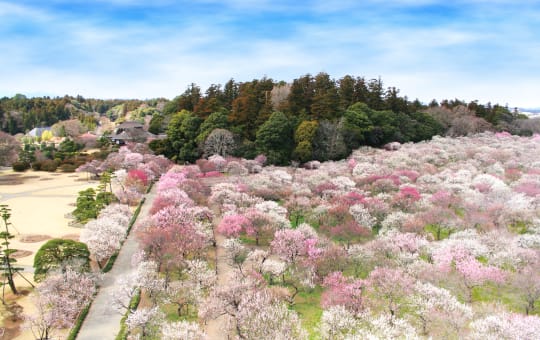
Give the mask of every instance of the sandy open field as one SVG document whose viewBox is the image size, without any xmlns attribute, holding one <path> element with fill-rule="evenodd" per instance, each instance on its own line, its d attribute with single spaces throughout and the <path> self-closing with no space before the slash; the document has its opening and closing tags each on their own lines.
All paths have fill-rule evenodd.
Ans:
<svg viewBox="0 0 540 340">
<path fill-rule="evenodd" d="M 15 173 L 10 169 L 2 168 L 0 172 L 0 204 L 7 204 L 12 212 L 11 220 L 12 226 L 11 232 L 16 236 L 11 243 L 11 248 L 21 250 L 17 255 L 17 264 L 25 267 L 25 276 L 32 281 L 33 274 L 27 271 L 33 264 L 33 259 L 37 250 L 50 238 L 68 238 L 77 240 L 82 229 L 68 226 L 70 220 L 64 216 L 73 211 L 78 192 L 87 188 L 97 186 L 97 181 L 89 181 L 86 174 L 72 173 L 53 173 L 28 171 L 24 173 Z M 31 308 L 30 300 L 26 297 L 18 299 L 17 303 L 23 306 L 26 312 Z M 15 339 L 31 339 L 31 333 L 24 332 Z M 27 287 L 27 283 L 18 278 L 18 287 Z"/>
<path fill-rule="evenodd" d="M 96 187 L 97 181 L 88 181 L 86 174 L 71 173 L 28 172 L 21 174 L 14 173 L 10 170 L 0 170 L 0 204 L 7 204 L 12 210 L 11 222 L 13 226 L 11 232 L 16 236 L 13 240 L 10 247 L 31 253 L 26 256 L 17 258 L 18 264 L 32 266 L 33 262 L 33 255 L 48 238 L 68 238 L 77 239 L 81 229 L 68 226 L 70 220 L 64 216 L 74 210 L 74 204 L 79 192 L 89 187 Z M 14 184 L 9 184 L 9 180 L 2 180 L 7 177 L 13 179 Z"/>
</svg>

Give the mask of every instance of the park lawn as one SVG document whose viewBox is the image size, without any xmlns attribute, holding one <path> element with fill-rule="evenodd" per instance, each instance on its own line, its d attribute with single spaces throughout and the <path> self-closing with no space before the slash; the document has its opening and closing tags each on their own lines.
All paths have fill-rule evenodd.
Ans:
<svg viewBox="0 0 540 340">
<path fill-rule="evenodd" d="M 302 322 L 303 327 L 308 331 L 310 340 L 314 340 L 319 339 L 317 327 L 321 318 L 323 310 L 320 304 L 322 289 L 319 285 L 313 289 L 308 291 L 301 291 L 295 298 L 295 302 L 291 309 L 297 312 Z"/>
</svg>

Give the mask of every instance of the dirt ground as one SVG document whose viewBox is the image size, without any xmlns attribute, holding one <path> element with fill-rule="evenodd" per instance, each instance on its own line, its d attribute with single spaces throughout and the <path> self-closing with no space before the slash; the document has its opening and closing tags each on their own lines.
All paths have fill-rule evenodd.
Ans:
<svg viewBox="0 0 540 340">
<path fill-rule="evenodd" d="M 16 236 L 11 241 L 10 247 L 19 251 L 15 254 L 17 265 L 25 268 L 24 276 L 32 282 L 33 273 L 28 271 L 32 266 L 35 253 L 49 238 L 61 238 L 78 239 L 81 229 L 69 226 L 70 219 L 64 216 L 74 210 L 74 204 L 79 192 L 89 187 L 97 187 L 97 181 L 88 181 L 88 176 L 83 173 L 53 173 L 28 171 L 24 173 L 15 173 L 10 169 L 2 168 L 0 172 L 0 204 L 8 205 L 11 210 L 11 225 L 10 232 Z M 30 331 L 16 330 L 21 323 L 16 315 L 29 312 L 32 308 L 32 304 L 28 296 L 31 288 L 22 278 L 17 278 L 18 287 L 26 293 L 16 297 L 8 296 L 8 300 L 11 307 L 6 310 L 5 306 L 0 307 L 1 314 L 0 327 L 0 339 L 34 339 Z"/>
</svg>

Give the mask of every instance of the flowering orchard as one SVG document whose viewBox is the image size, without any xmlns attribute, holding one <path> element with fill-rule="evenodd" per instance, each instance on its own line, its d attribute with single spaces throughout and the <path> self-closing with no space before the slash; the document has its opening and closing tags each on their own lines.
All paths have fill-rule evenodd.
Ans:
<svg viewBox="0 0 540 340">
<path fill-rule="evenodd" d="M 193 166 L 173 168 L 161 177 L 151 216 L 137 227 L 143 251 L 137 260 L 138 276 L 119 284 L 120 293 L 133 295 L 134 287 L 139 286 L 149 302 L 128 317 L 128 326 L 134 335 L 149 338 L 203 339 L 208 326 L 220 318 L 221 334 L 244 339 L 368 339 L 483 338 L 534 339 L 540 327 L 540 280 L 540 168 L 539 137 L 516 137 L 506 134 L 486 133 L 469 137 L 453 138 L 436 137 L 428 142 L 401 145 L 391 151 L 368 148 L 356 150 L 348 160 L 322 163 L 312 162 L 304 168 L 261 167 L 263 163 L 212 157 Z M 215 275 L 226 267 L 231 271 L 226 281 Z M 220 259 L 213 256 L 216 245 L 226 252 Z"/>
<path fill-rule="evenodd" d="M 414 338 L 441 337 L 478 339 L 487 334 L 495 338 L 514 338 L 531 339 L 540 325 L 539 310 L 540 287 L 538 283 L 540 243 L 540 167 L 539 138 L 486 133 L 470 137 L 452 138 L 436 137 L 428 142 L 402 145 L 398 150 L 390 151 L 367 148 L 356 150 L 347 161 L 310 164 L 304 168 L 264 168 L 256 174 L 234 177 L 213 186 L 208 202 L 222 216 L 215 232 L 229 238 L 230 259 L 237 271 L 237 281 L 226 287 L 216 287 L 201 306 L 200 317 L 207 320 L 220 313 L 231 314 L 236 334 L 243 336 L 242 301 L 248 291 L 272 292 L 279 303 L 289 305 L 290 318 L 298 318 L 307 333 L 295 333 L 298 338 L 306 336 L 317 339 L 373 338 Z M 231 299 L 229 307 L 213 305 L 225 296 Z M 271 303 L 261 298 L 258 312 L 263 313 Z M 280 336 L 279 326 L 265 336 Z M 245 292 L 235 298 L 237 288 Z"/>
</svg>

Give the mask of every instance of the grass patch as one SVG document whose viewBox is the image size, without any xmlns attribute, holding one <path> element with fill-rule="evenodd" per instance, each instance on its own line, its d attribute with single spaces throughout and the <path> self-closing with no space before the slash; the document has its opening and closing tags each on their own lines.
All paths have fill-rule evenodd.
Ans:
<svg viewBox="0 0 540 340">
<path fill-rule="evenodd" d="M 303 215 L 297 216 L 294 215 L 290 217 L 290 219 L 291 225 L 293 229 L 297 228 L 299 225 L 305 222 L 305 219 Z"/>
<path fill-rule="evenodd" d="M 184 307 L 183 315 L 178 315 L 177 309 L 177 305 L 173 304 L 162 304 L 160 307 L 161 311 L 165 314 L 165 317 L 168 322 L 187 321 L 198 321 L 198 312 L 196 307 L 190 306 L 187 314 Z"/>
<path fill-rule="evenodd" d="M 303 327 L 308 331 L 310 340 L 314 340 L 318 339 L 318 332 L 317 327 L 321 318 L 323 310 L 320 305 L 322 290 L 321 286 L 316 286 L 315 288 L 309 291 L 301 291 L 295 298 L 295 303 L 291 309 L 297 312 L 302 322 Z"/>
<path fill-rule="evenodd" d="M 452 230 L 439 225 L 433 224 L 429 224 L 424 227 L 424 231 L 428 233 L 432 234 L 435 240 L 442 240 L 449 237 L 452 231 Z"/>
<path fill-rule="evenodd" d="M 513 223 L 508 226 L 508 230 L 513 233 L 518 234 L 524 234 L 528 232 L 528 226 L 527 222 L 523 221 L 518 221 Z"/>
<path fill-rule="evenodd" d="M 488 284 L 472 288 L 472 296 L 473 302 L 499 302 L 505 305 L 510 311 L 521 313 L 525 313 L 525 302 L 521 299 L 519 291 L 510 285 L 504 285 L 500 286 L 492 283 L 486 283 Z M 540 314 L 540 301 L 536 301 L 536 309 L 534 314 Z"/>
<path fill-rule="evenodd" d="M 239 236 L 239 239 L 243 244 L 251 246 L 257 246 L 255 238 L 244 234 Z M 259 237 L 259 242 L 258 246 L 268 246 L 273 238 L 273 235 L 261 235 L 263 236 Z"/>
</svg>

